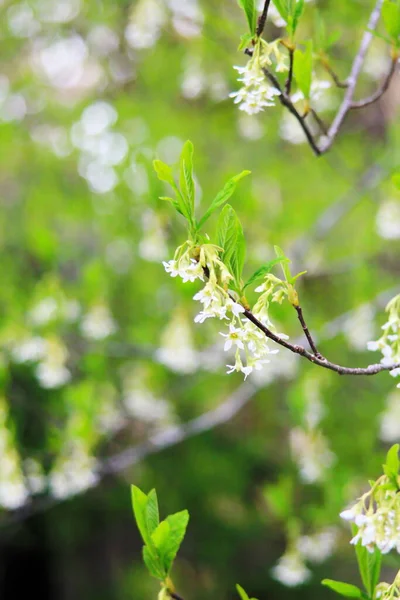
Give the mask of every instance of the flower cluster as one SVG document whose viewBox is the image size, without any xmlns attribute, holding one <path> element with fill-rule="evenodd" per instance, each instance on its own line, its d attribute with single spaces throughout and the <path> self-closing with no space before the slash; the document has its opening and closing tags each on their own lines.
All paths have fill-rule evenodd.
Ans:
<svg viewBox="0 0 400 600">
<path fill-rule="evenodd" d="M 279 72 L 288 70 L 288 66 L 286 61 L 286 57 L 281 51 L 279 47 L 280 39 L 268 44 L 263 40 L 259 40 L 254 49 L 253 55 L 245 67 L 234 66 L 240 76 L 237 80 L 243 84 L 239 91 L 231 93 L 230 97 L 234 98 L 234 102 L 239 105 L 239 109 L 251 115 L 256 114 L 264 110 L 264 107 L 275 106 L 275 97 L 280 95 L 279 90 L 270 84 L 263 70 L 272 65 L 274 60 L 275 71 Z"/>
<path fill-rule="evenodd" d="M 383 364 L 389 366 L 400 362 L 400 340 L 399 336 L 400 330 L 400 294 L 391 299 L 386 308 L 386 312 L 388 313 L 388 321 L 382 326 L 383 332 L 382 336 L 376 341 L 370 341 L 367 346 L 370 351 L 381 351 L 383 355 L 381 362 Z M 395 377 L 400 375 L 400 368 L 397 368 L 390 371 L 390 374 Z M 397 387 L 400 387 L 399 383 Z"/>
<path fill-rule="evenodd" d="M 353 507 L 344 511 L 339 516 L 348 521 L 354 522 L 358 529 L 356 534 L 351 541 L 352 545 L 359 542 L 371 552 L 378 548 L 384 555 L 394 549 L 400 553 L 400 495 L 397 488 L 392 485 L 388 484 L 388 478 L 383 476 L 374 484 L 370 491 L 363 495 Z"/>
<path fill-rule="evenodd" d="M 378 600 L 395 600 L 400 598 L 400 570 L 396 576 L 392 584 L 389 584 L 385 582 L 379 583 L 376 588 L 374 597 Z"/>
<path fill-rule="evenodd" d="M 202 309 L 195 318 L 195 323 L 202 323 L 209 318 L 216 318 L 227 321 L 228 330 L 220 334 L 225 338 L 224 351 L 235 350 L 235 363 L 228 366 L 228 373 L 241 372 L 245 375 L 245 379 L 255 370 L 261 370 L 263 365 L 269 362 L 267 355 L 279 352 L 269 347 L 268 340 L 262 331 L 245 316 L 245 309 L 237 300 L 233 292 L 229 292 L 229 284 L 233 278 L 220 258 L 221 248 L 212 244 L 204 244 L 198 247 L 188 241 L 177 249 L 173 260 L 163 263 L 166 270 L 173 277 L 180 276 L 184 282 L 208 279 L 204 287 L 194 295 L 194 299 L 202 303 Z M 268 316 L 269 301 L 282 301 L 285 294 L 277 283 L 282 281 L 271 275 L 267 275 L 268 281 L 256 290 L 262 293 L 253 310 L 253 315 L 263 324 L 269 327 L 273 327 Z M 278 334 L 282 337 L 288 337 L 283 334 Z"/>
</svg>

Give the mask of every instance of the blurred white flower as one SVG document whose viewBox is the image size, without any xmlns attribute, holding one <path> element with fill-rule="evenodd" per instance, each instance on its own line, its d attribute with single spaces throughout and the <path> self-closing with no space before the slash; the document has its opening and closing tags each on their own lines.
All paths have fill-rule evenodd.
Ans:
<svg viewBox="0 0 400 600">
<path fill-rule="evenodd" d="M 41 362 L 36 366 L 35 373 L 37 378 L 41 386 L 46 389 L 53 389 L 61 387 L 70 381 L 71 377 L 71 373 L 65 365 L 68 358 L 68 351 L 59 338 L 51 337 L 46 340 L 46 354 Z"/>
<path fill-rule="evenodd" d="M 139 0 L 135 5 L 131 15 L 130 22 L 125 31 L 125 36 L 127 41 L 130 46 L 136 49 L 144 49 L 152 47 L 157 41 L 160 35 L 161 29 L 165 22 L 166 18 L 166 14 L 163 2 L 160 0 Z"/>
<path fill-rule="evenodd" d="M 376 216 L 376 228 L 379 235 L 385 239 L 400 239 L 400 201 L 397 199 L 390 199 L 383 202 L 380 206 Z"/>
<path fill-rule="evenodd" d="M 173 371 L 183 373 L 192 373 L 196 371 L 198 367 L 198 356 L 193 344 L 192 329 L 191 325 L 186 316 L 180 309 L 173 313 L 172 318 L 163 331 L 161 336 L 160 345 L 155 354 L 156 359 Z"/>
<path fill-rule="evenodd" d="M 332 554 L 336 546 L 338 535 L 337 528 L 331 527 L 310 535 L 306 535 L 300 536 L 297 542 L 297 548 L 303 558 L 315 563 L 321 563 L 328 559 Z"/>
<path fill-rule="evenodd" d="M 96 340 L 101 340 L 108 337 L 117 331 L 117 326 L 107 306 L 99 304 L 92 307 L 89 312 L 84 315 L 81 324 L 81 331 L 85 338 Z"/>
<path fill-rule="evenodd" d="M 38 49 L 37 55 L 34 58 L 37 66 L 53 86 L 57 88 L 64 89 L 72 88 L 78 85 L 85 75 L 85 63 L 88 56 L 88 49 L 86 44 L 82 37 L 75 34 L 65 38 L 61 38 L 48 45 Z"/>
<path fill-rule="evenodd" d="M 100 56 L 106 56 L 119 48 L 119 38 L 116 32 L 104 24 L 95 26 L 90 31 L 87 37 L 88 45 Z"/>
<path fill-rule="evenodd" d="M 299 553 L 291 551 L 289 551 L 280 558 L 278 562 L 271 571 L 274 578 L 284 585 L 290 587 L 294 587 L 302 584 L 309 580 L 311 572 L 304 563 Z"/>
<path fill-rule="evenodd" d="M 361 351 L 365 349 L 367 342 L 374 336 L 374 318 L 375 312 L 371 306 L 367 305 L 363 305 L 353 311 L 351 315 L 345 322 L 343 327 L 343 331 L 348 341 L 354 349 Z"/>
<path fill-rule="evenodd" d="M 36 336 L 14 343 L 12 350 L 12 357 L 16 363 L 23 363 L 33 361 L 38 361 L 45 357 L 47 350 L 47 344 L 45 339 L 38 336 Z"/>
<path fill-rule="evenodd" d="M 58 310 L 58 306 L 57 301 L 51 297 L 47 297 L 43 299 L 30 310 L 27 316 L 30 323 L 34 326 L 42 326 L 46 325 L 57 318 Z"/>
<path fill-rule="evenodd" d="M 39 17 L 42 22 L 61 23 L 66 23 L 77 17 L 81 8 L 81 0 L 35 0 L 35 9 L 38 13 Z"/>
<path fill-rule="evenodd" d="M 27 2 L 13 3 L 8 9 L 7 14 L 8 27 L 12 34 L 17 37 L 26 38 L 32 37 L 39 32 L 41 27 L 39 22 L 35 18 L 33 10 Z"/>
<path fill-rule="evenodd" d="M 312 483 L 323 480 L 331 466 L 335 463 L 336 457 L 333 452 L 329 449 L 328 442 L 321 432 L 317 430 L 310 431 L 306 431 L 300 428 L 294 428 L 290 433 L 290 443 L 293 460 L 297 463 L 302 480 L 306 483 Z"/>
<path fill-rule="evenodd" d="M 97 463 L 96 459 L 88 454 L 84 447 L 77 444 L 69 451 L 64 453 L 58 457 L 55 465 L 49 475 L 49 485 L 51 494 L 56 498 L 63 499 L 80 493 L 96 485 L 99 479 L 97 471 Z"/>
<path fill-rule="evenodd" d="M 47 484 L 47 480 L 42 467 L 38 461 L 32 458 L 29 458 L 24 461 L 24 472 L 26 476 L 27 480 L 28 487 L 31 493 L 36 494 L 42 492 L 45 488 Z"/>
</svg>

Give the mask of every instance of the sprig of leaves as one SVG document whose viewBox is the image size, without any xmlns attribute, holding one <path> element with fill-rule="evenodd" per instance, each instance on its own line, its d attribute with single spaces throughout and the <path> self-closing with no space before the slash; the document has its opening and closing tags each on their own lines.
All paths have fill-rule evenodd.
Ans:
<svg viewBox="0 0 400 600">
<path fill-rule="evenodd" d="M 234 279 L 234 286 L 239 293 L 243 289 L 242 274 L 246 252 L 246 244 L 241 223 L 235 211 L 230 205 L 226 205 L 221 212 L 218 222 L 217 234 L 218 236 L 218 244 L 223 250 L 221 257 L 222 262 L 226 265 Z"/>
<path fill-rule="evenodd" d="M 194 241 L 197 241 L 200 230 L 212 214 L 219 208 L 228 201 L 233 194 L 239 181 L 251 173 L 245 170 L 229 179 L 224 186 L 212 201 L 209 207 L 201 218 L 197 221 L 195 213 L 195 186 L 193 170 L 193 162 L 194 148 L 192 142 L 188 140 L 184 145 L 181 154 L 179 164 L 179 183 L 176 183 L 172 168 L 168 165 L 158 159 L 153 161 L 153 166 L 159 179 L 169 184 L 175 192 L 175 198 L 161 195 L 160 199 L 170 202 L 177 212 L 185 218 L 188 224 L 189 238 Z"/>
<path fill-rule="evenodd" d="M 250 598 L 244 589 L 238 584 L 237 583 L 236 588 L 238 593 L 241 599 L 242 600 L 258 600 L 255 598 Z"/>
<path fill-rule="evenodd" d="M 297 29 L 299 21 L 304 9 L 304 0 L 273 0 L 274 4 L 282 18 L 287 23 L 287 27 L 290 37 L 293 39 Z"/>
<path fill-rule="evenodd" d="M 385 28 L 390 38 L 390 41 L 396 49 L 400 48 L 400 0 L 385 0 L 382 9 L 382 17 Z"/>
<path fill-rule="evenodd" d="M 135 520 L 144 543 L 143 552 L 143 559 L 150 575 L 167 585 L 169 574 L 178 551 L 184 538 L 189 519 L 189 514 L 186 510 L 170 515 L 164 520 L 160 522 L 157 495 L 153 488 L 147 495 L 137 487 L 132 485 L 131 490 L 132 506 Z"/>
</svg>

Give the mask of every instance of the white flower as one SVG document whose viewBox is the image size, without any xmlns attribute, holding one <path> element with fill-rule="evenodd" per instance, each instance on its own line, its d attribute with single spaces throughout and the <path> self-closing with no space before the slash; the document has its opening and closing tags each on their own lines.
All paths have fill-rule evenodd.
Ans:
<svg viewBox="0 0 400 600">
<path fill-rule="evenodd" d="M 243 350 L 244 348 L 243 338 L 245 338 L 246 334 L 241 328 L 237 328 L 231 323 L 229 326 L 229 334 L 220 333 L 222 336 L 227 338 L 224 347 L 224 351 L 229 351 L 232 347 L 232 345 L 236 345 L 236 347 Z"/>
<path fill-rule="evenodd" d="M 106 338 L 116 332 L 117 328 L 116 324 L 109 310 L 105 305 L 99 304 L 100 305 L 93 306 L 88 313 L 84 316 L 80 326 L 83 335 L 87 338 L 95 340 L 101 340 Z"/>
<path fill-rule="evenodd" d="M 337 530 L 334 528 L 328 528 L 312 535 L 305 535 L 300 537 L 297 543 L 297 547 L 303 558 L 315 563 L 320 563 L 326 560 L 332 553 L 336 544 L 337 538 Z"/>
<path fill-rule="evenodd" d="M 41 386 L 46 389 L 52 389 L 56 388 L 61 387 L 70 381 L 71 377 L 70 371 L 63 365 L 59 365 L 55 364 L 50 361 L 46 361 L 38 365 L 35 372 Z"/>
<path fill-rule="evenodd" d="M 303 584 L 310 578 L 311 574 L 310 570 L 305 565 L 299 553 L 295 552 L 286 552 L 279 560 L 277 565 L 272 570 L 273 577 L 281 583 L 289 587 L 294 587 Z"/>
<path fill-rule="evenodd" d="M 34 336 L 36 337 L 29 338 L 15 345 L 12 350 L 12 356 L 16 363 L 23 363 L 33 361 L 37 361 L 41 359 L 46 355 L 46 351 L 47 347 L 46 340 L 38 336 Z"/>
</svg>

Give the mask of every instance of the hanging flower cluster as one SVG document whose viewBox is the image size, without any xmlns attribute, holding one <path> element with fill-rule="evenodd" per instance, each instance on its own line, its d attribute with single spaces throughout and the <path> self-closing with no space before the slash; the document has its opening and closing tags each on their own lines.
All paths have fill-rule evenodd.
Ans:
<svg viewBox="0 0 400 600">
<path fill-rule="evenodd" d="M 233 365 L 227 365 L 229 374 L 239 370 L 245 375 L 245 379 L 255 370 L 260 370 L 264 364 L 269 362 L 266 356 L 279 352 L 270 348 L 266 336 L 250 321 L 244 316 L 245 308 L 235 299 L 236 293 L 229 290 L 229 285 L 234 278 L 220 258 L 221 248 L 212 244 L 195 245 L 188 241 L 177 249 L 173 260 L 163 263 L 166 271 L 173 277 L 180 276 L 183 282 L 194 281 L 198 279 L 206 282 L 204 287 L 194 295 L 194 299 L 202 303 L 202 308 L 194 319 L 196 323 L 202 323 L 209 318 L 216 318 L 227 321 L 228 329 L 220 334 L 225 338 L 224 351 L 235 350 L 235 361 Z M 274 328 L 268 315 L 268 308 L 270 301 L 281 302 L 285 296 L 285 292 L 282 286 L 282 281 L 268 273 L 264 284 L 255 289 L 261 294 L 253 310 L 253 314 L 260 322 L 269 327 Z M 285 334 L 278 334 L 282 337 L 286 338 Z"/>
<path fill-rule="evenodd" d="M 370 351 L 380 351 L 384 355 L 380 363 L 389 366 L 393 364 L 400 363 L 400 340 L 399 336 L 400 330 L 400 294 L 392 299 L 387 305 L 386 310 L 388 314 L 388 321 L 382 326 L 383 334 L 377 341 L 370 341 L 367 346 Z M 397 368 L 390 371 L 390 374 L 394 377 L 400 376 L 400 368 Z M 399 383 L 397 387 L 400 387 Z"/>
<path fill-rule="evenodd" d="M 352 538 L 351 543 L 355 545 L 359 543 L 372 553 L 376 548 L 384 555 L 394 549 L 400 554 L 400 521 L 399 466 L 398 454 L 399 446 L 395 445 L 388 453 L 387 462 L 384 466 L 385 475 L 381 476 L 372 486 L 368 492 L 361 496 L 357 503 L 340 514 L 343 519 L 353 522 L 358 528 L 356 535 Z"/>
<path fill-rule="evenodd" d="M 236 92 L 231 93 L 230 97 L 234 98 L 234 102 L 239 105 L 239 109 L 250 115 L 256 114 L 264 110 L 265 107 L 275 106 L 275 98 L 280 95 L 280 91 L 270 84 L 264 73 L 263 69 L 270 67 L 274 63 L 276 72 L 288 71 L 287 59 L 280 49 L 280 40 L 276 40 L 272 43 L 268 43 L 260 38 L 254 48 L 253 55 L 245 67 L 235 66 L 240 76 L 237 80 L 242 83 L 242 87 Z"/>
<path fill-rule="evenodd" d="M 385 582 L 379 583 L 376 588 L 375 593 L 375 598 L 378 600 L 395 600 L 400 598 L 400 572 L 399 570 L 392 584 L 389 584 Z"/>
</svg>

